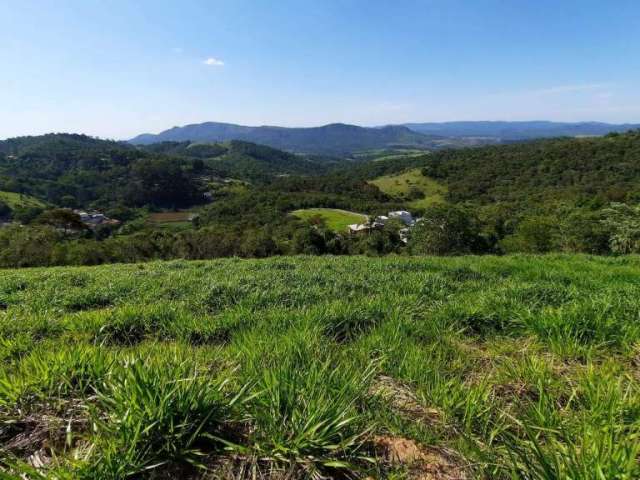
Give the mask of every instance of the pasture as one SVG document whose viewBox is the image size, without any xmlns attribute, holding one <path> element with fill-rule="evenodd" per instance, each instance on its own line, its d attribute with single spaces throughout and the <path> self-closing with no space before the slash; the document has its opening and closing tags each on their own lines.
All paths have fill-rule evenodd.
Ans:
<svg viewBox="0 0 640 480">
<path fill-rule="evenodd" d="M 412 208 L 425 208 L 435 203 L 442 202 L 447 191 L 446 186 L 440 184 L 436 181 L 423 175 L 420 168 L 416 168 L 398 174 L 383 176 L 369 182 L 377 187 L 385 193 L 393 197 L 401 199 L 408 199 L 407 205 Z M 419 192 L 422 198 L 412 198 L 416 195 L 412 192 Z"/>
<path fill-rule="evenodd" d="M 0 201 L 5 203 L 7 205 L 12 209 L 23 208 L 28 208 L 32 207 L 41 208 L 45 207 L 45 203 L 38 199 L 34 197 L 28 195 L 12 192 L 0 191 Z"/>
<path fill-rule="evenodd" d="M 178 261 L 92 267 L 0 270 L 0 478 L 82 479 L 166 478 L 221 479 L 243 478 L 534 479 L 631 479 L 640 477 L 640 257 L 532 256 L 435 258 L 287 257 L 253 260 Z"/>
<path fill-rule="evenodd" d="M 309 220 L 317 217 L 323 220 L 328 228 L 334 232 L 343 233 L 345 232 L 350 224 L 358 224 L 366 222 L 368 218 L 366 215 L 354 212 L 339 209 L 325 208 L 311 208 L 309 209 L 294 210 L 291 214 L 303 220 Z"/>
</svg>

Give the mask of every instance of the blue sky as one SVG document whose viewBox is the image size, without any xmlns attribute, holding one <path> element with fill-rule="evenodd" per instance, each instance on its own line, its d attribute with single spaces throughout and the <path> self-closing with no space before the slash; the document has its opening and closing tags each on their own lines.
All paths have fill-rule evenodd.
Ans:
<svg viewBox="0 0 640 480">
<path fill-rule="evenodd" d="M 548 119 L 566 121 L 640 122 L 640 2 L 636 0 L 387 0 L 277 0 L 128 1 L 62 0 L 55 1 L 5 0 L 0 3 L 0 138 L 56 131 L 79 132 L 116 139 L 202 121 L 222 121 L 253 125 L 314 126 L 338 121 L 366 125 L 423 121 Z"/>
</svg>

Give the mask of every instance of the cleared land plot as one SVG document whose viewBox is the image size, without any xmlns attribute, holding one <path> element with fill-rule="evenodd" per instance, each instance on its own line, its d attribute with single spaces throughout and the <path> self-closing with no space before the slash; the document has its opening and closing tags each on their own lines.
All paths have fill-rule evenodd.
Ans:
<svg viewBox="0 0 640 480">
<path fill-rule="evenodd" d="M 539 256 L 432 258 L 286 257 L 257 260 L 176 261 L 74 268 L 0 270 L 0 477 L 80 479 L 169 478 L 209 479 L 248 478 L 291 479 L 326 478 L 437 479 L 640 479 L 640 363 L 640 257 L 609 258 L 554 255 Z M 24 463 L 36 466 L 39 476 Z"/>
<path fill-rule="evenodd" d="M 320 217 L 325 221 L 328 228 L 336 232 L 343 232 L 347 230 L 349 224 L 353 224 L 366 222 L 368 218 L 366 215 L 354 212 L 339 209 L 321 208 L 313 208 L 311 209 L 302 209 L 291 212 L 292 215 L 304 220 L 308 220 L 314 217 Z"/>
<path fill-rule="evenodd" d="M 370 183 L 377 186 L 380 190 L 396 198 L 409 198 L 413 189 L 424 194 L 424 198 L 410 200 L 406 203 L 409 207 L 420 208 L 424 208 L 435 203 L 444 202 L 444 196 L 447 192 L 447 188 L 433 179 L 423 176 L 419 167 L 399 174 L 380 177 L 369 182 Z"/>
</svg>

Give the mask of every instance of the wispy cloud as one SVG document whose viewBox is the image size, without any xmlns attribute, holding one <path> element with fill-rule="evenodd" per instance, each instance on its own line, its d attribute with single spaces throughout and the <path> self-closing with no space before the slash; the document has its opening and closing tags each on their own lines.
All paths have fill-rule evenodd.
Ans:
<svg viewBox="0 0 640 480">
<path fill-rule="evenodd" d="M 221 60 L 217 59 L 213 57 L 209 57 L 203 61 L 203 65 L 204 64 L 208 66 L 213 66 L 220 67 L 224 66 L 224 62 Z"/>
</svg>

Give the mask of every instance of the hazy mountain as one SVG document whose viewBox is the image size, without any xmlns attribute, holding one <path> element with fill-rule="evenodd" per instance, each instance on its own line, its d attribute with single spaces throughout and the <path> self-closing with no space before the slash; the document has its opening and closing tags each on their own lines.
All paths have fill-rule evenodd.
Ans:
<svg viewBox="0 0 640 480">
<path fill-rule="evenodd" d="M 414 131 L 427 135 L 437 135 L 447 137 L 488 137 L 506 141 L 513 140 L 522 140 L 540 138 L 570 136 L 595 136 L 604 135 L 611 132 L 625 132 L 629 130 L 640 128 L 640 124 L 610 124 L 598 122 L 589 122 L 569 123 L 545 121 L 520 121 L 516 122 L 502 121 L 455 121 L 453 122 L 423 123 L 409 123 L 403 125 Z"/>
<path fill-rule="evenodd" d="M 343 124 L 332 124 L 319 127 L 303 128 L 290 128 L 269 126 L 251 127 L 223 123 L 207 122 L 200 124 L 194 124 L 181 127 L 175 127 L 155 135 L 151 134 L 139 135 L 129 141 L 134 144 L 148 144 L 167 141 L 217 142 L 233 140 L 241 140 L 266 145 L 271 147 L 296 152 L 333 154 L 346 153 L 363 150 L 394 147 L 409 147 L 428 148 L 432 147 L 435 136 L 428 136 L 414 131 L 404 126 L 388 126 L 380 128 L 369 128 Z"/>
</svg>

